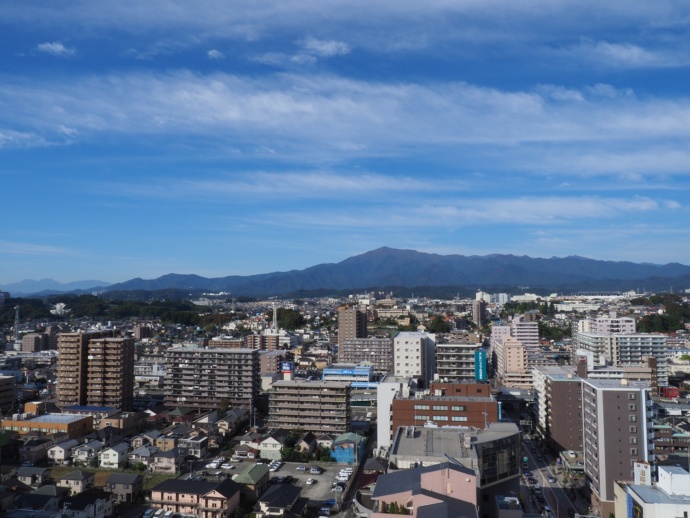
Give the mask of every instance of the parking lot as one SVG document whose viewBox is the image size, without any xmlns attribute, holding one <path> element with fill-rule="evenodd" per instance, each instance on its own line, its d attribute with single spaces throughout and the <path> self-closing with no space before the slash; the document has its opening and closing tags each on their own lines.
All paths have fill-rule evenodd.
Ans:
<svg viewBox="0 0 690 518">
<path fill-rule="evenodd" d="M 338 506 L 341 502 L 343 492 L 336 493 L 331 490 L 331 486 L 340 470 L 348 466 L 331 463 L 315 463 L 311 464 L 307 463 L 286 462 L 279 470 L 271 473 L 271 479 L 275 479 L 282 476 L 286 477 L 289 476 L 293 477 L 292 485 L 302 488 L 301 496 L 310 500 L 309 506 L 316 507 L 324 501 L 331 499 L 335 499 Z M 319 475 L 309 473 L 312 466 L 317 466 L 322 469 Z M 316 482 L 308 486 L 306 482 L 311 478 Z M 302 471 L 296 469 L 300 466 L 305 466 L 306 470 Z"/>
</svg>

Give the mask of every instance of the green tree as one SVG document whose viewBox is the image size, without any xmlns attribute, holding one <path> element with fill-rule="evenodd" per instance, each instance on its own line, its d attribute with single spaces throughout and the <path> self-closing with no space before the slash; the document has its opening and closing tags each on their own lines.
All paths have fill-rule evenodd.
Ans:
<svg viewBox="0 0 690 518">
<path fill-rule="evenodd" d="M 428 327 L 428 331 L 432 333 L 446 333 L 450 332 L 450 324 L 440 315 L 436 315 L 432 320 Z"/>
</svg>

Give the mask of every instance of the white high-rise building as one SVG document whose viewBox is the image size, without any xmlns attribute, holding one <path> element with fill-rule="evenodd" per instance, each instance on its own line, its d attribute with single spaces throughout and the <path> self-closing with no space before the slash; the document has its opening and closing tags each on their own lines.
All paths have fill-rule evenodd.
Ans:
<svg viewBox="0 0 690 518">
<path fill-rule="evenodd" d="M 393 352 L 393 374 L 397 377 L 410 377 L 423 380 L 426 387 L 432 381 L 435 371 L 435 353 L 436 343 L 435 334 L 423 332 L 401 332 L 394 337 Z"/>
</svg>

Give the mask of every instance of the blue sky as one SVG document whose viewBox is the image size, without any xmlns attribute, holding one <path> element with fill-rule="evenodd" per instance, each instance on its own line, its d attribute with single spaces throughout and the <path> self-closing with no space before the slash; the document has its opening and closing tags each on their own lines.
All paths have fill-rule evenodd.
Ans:
<svg viewBox="0 0 690 518">
<path fill-rule="evenodd" d="M 673 1 L 502 0 L 356 1 L 122 1 L 109 3 L 80 1 L 3 2 L 0 23 L 0 182 L 3 210 L 0 226 L 0 284 L 49 277 L 64 282 L 89 278 L 117 283 L 134 277 L 153 278 L 169 272 L 219 276 L 297 269 L 342 259 L 382 246 L 469 255 L 508 253 L 538 257 L 577 255 L 601 259 L 690 264 L 689 188 L 690 158 L 690 3 Z"/>
</svg>

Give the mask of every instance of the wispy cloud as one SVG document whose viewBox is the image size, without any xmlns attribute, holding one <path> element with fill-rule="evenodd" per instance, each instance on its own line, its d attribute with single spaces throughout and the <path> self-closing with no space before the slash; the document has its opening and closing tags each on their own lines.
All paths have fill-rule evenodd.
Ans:
<svg viewBox="0 0 690 518">
<path fill-rule="evenodd" d="M 255 202 L 259 199 L 320 199 L 376 199 L 383 194 L 394 193 L 398 195 L 436 192 L 438 188 L 436 183 L 405 176 L 370 173 L 338 173 L 327 171 L 283 172 L 272 172 L 252 171 L 210 179 L 192 179 L 172 183 L 168 180 L 154 181 L 143 185 L 130 182 L 121 184 L 111 183 L 108 187 L 109 192 L 125 194 L 129 196 L 140 197 L 144 191 L 147 197 L 179 198 L 227 201 L 231 199 L 237 202 L 251 200 Z M 467 190 L 471 187 L 467 182 L 460 180 L 444 181 L 445 192 L 454 192 Z"/>
<path fill-rule="evenodd" d="M 71 56 L 76 53 L 76 49 L 71 47 L 67 47 L 60 42 L 45 42 L 37 45 L 36 49 L 41 52 L 56 56 L 64 57 L 65 56 Z"/>
<path fill-rule="evenodd" d="M 4 254 L 38 256 L 51 256 L 66 255 L 72 253 L 68 248 L 32 243 L 8 241 L 0 241 L 0 255 Z"/>
<path fill-rule="evenodd" d="M 351 50 L 350 46 L 344 42 L 332 40 L 321 40 L 311 37 L 305 39 L 302 43 L 303 50 L 311 54 L 321 57 L 328 57 L 347 55 Z"/>
<path fill-rule="evenodd" d="M 207 57 L 211 59 L 221 59 L 225 58 L 225 54 L 220 51 L 215 49 L 210 49 L 212 50 L 207 51 Z"/>
<path fill-rule="evenodd" d="M 604 41 L 583 40 L 579 45 L 565 49 L 561 52 L 571 58 L 606 66 L 610 66 L 622 68 L 659 68 L 682 67 L 690 65 L 690 54 L 677 48 L 665 48 L 661 50 L 650 50 L 636 44 L 627 42 L 615 43 Z"/>
</svg>

